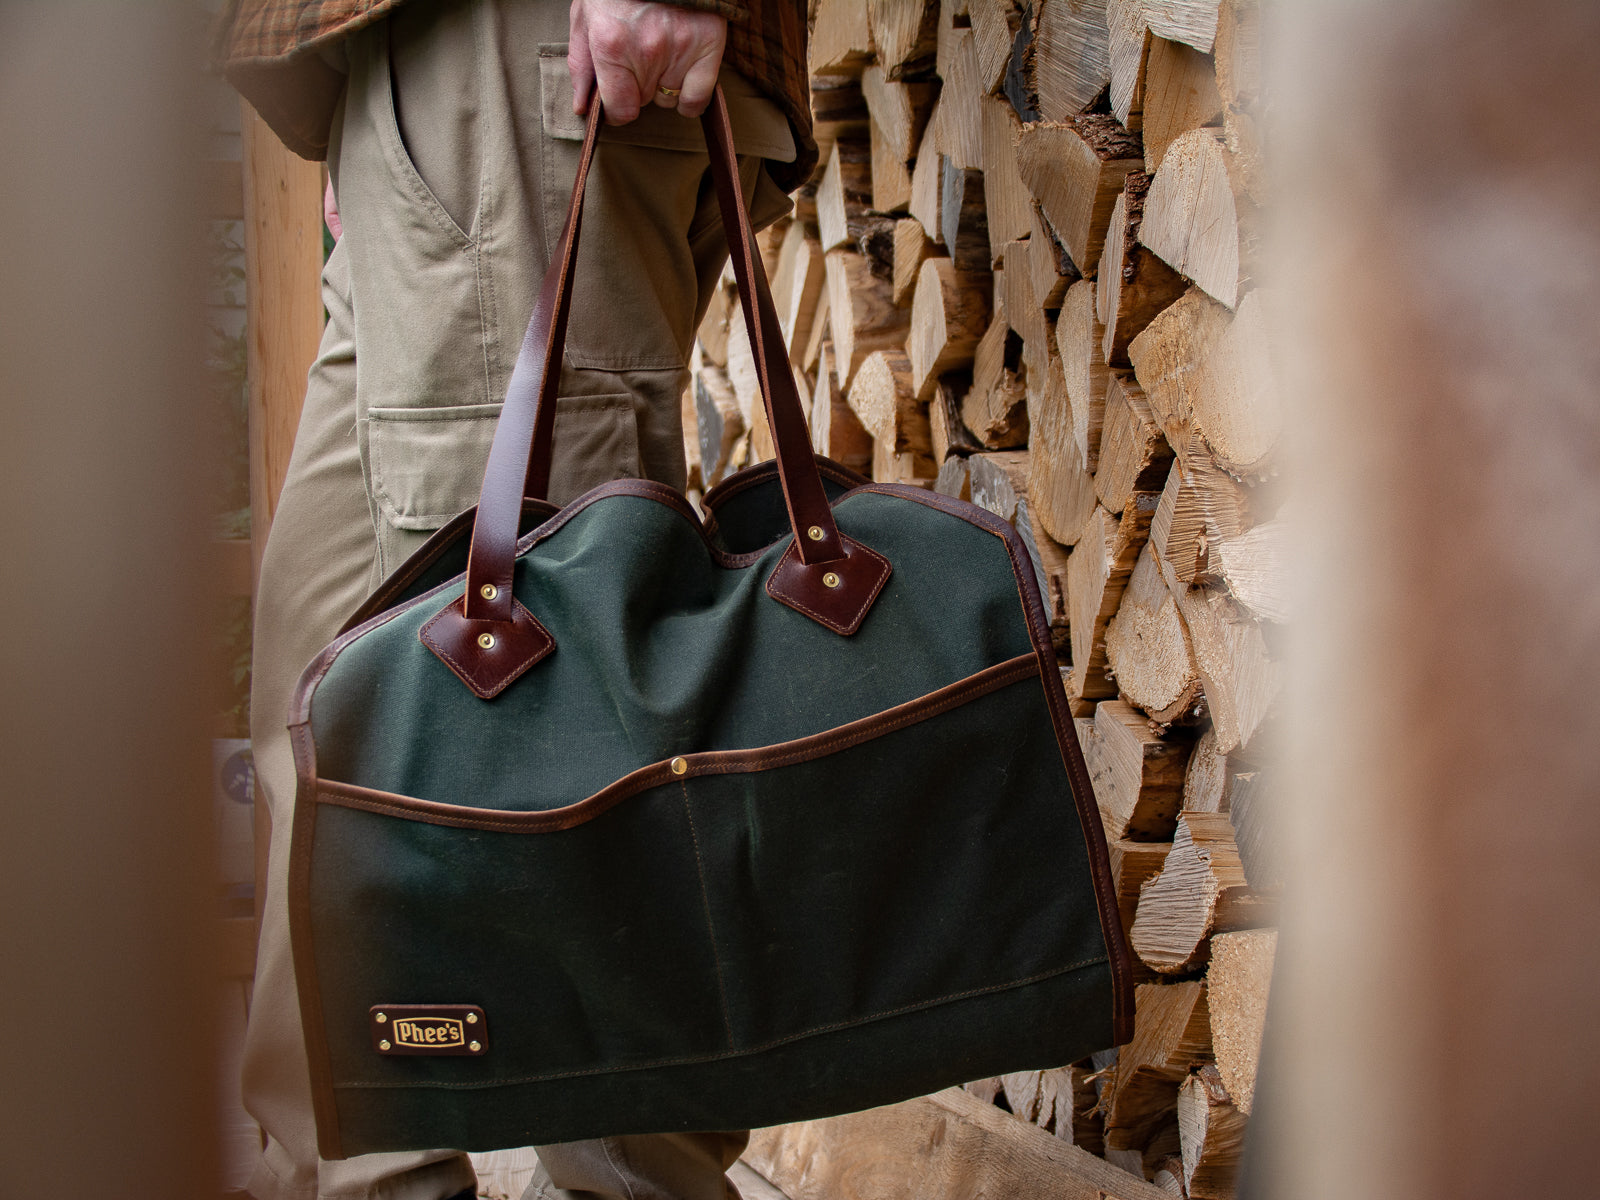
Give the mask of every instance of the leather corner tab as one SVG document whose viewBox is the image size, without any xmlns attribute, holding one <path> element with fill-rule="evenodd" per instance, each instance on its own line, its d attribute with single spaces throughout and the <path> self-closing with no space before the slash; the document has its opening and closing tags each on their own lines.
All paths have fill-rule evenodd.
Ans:
<svg viewBox="0 0 1600 1200">
<path fill-rule="evenodd" d="M 491 699 L 555 649 L 555 641 L 548 631 L 520 602 L 513 600 L 513 619 L 511 623 L 467 619 L 461 599 L 452 600 L 419 630 L 419 640 L 481 699 Z"/>
<path fill-rule="evenodd" d="M 847 553 L 843 559 L 808 566 L 801 561 L 792 541 L 767 581 L 766 590 L 771 597 L 844 636 L 850 636 L 857 631 L 892 573 L 892 566 L 886 558 L 850 537 L 840 534 Z"/>
</svg>

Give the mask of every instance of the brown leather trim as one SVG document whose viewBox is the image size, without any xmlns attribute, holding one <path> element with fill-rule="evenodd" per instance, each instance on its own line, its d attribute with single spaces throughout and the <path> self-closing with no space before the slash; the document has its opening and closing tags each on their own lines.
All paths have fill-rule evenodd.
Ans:
<svg viewBox="0 0 1600 1200">
<path fill-rule="evenodd" d="M 423 545 L 387 576 L 350 616 L 337 633 L 343 634 L 393 606 L 415 582 L 445 554 L 459 542 L 470 535 L 477 509 L 473 506 L 459 514 L 433 533 Z M 522 517 L 525 523 L 530 514 L 538 514 L 546 521 L 561 511 L 549 501 L 523 498 Z"/>
<path fill-rule="evenodd" d="M 463 613 L 464 604 L 452 600 L 419 630 L 418 639 L 481 699 L 493 699 L 526 671 L 554 651 L 557 645 L 548 631 L 519 601 L 513 600 L 513 619 L 509 624 L 472 619 Z"/>
<path fill-rule="evenodd" d="M 854 635 L 893 572 L 888 560 L 856 539 L 840 534 L 847 553 L 843 559 L 825 563 L 805 564 L 797 552 L 798 540 L 793 538 L 766 581 L 765 588 L 768 595 L 843 636 Z"/>
<path fill-rule="evenodd" d="M 292 826 L 288 890 L 291 954 L 296 978 L 302 1028 L 308 1063 L 319 1156 L 326 1159 L 342 1159 L 343 1155 L 314 949 L 313 915 L 310 902 L 310 882 L 317 811 L 315 781 L 315 750 L 309 727 L 303 723 L 290 726 L 290 738 L 297 771 L 297 787 Z"/>
<path fill-rule="evenodd" d="M 701 776 L 761 772 L 827 756 L 942 714 L 980 697 L 1036 675 L 1040 666 L 1036 655 L 1023 655 L 880 713 L 814 735 L 749 750 L 703 752 L 682 756 L 686 769 L 674 772 L 671 760 L 654 763 L 634 771 L 587 798 L 556 809 L 527 812 L 462 807 L 316 778 L 314 772 L 302 774 L 300 784 L 320 802 L 436 825 L 519 833 L 550 833 L 569 829 L 594 819 L 621 802 L 644 791 Z"/>
<path fill-rule="evenodd" d="M 1005 545 L 1016 578 L 1025 619 L 1039 662 L 1039 673 L 1088 851 L 1092 882 L 1112 975 L 1114 1036 L 1117 1044 L 1125 1044 L 1132 1038 L 1134 1017 L 1133 967 L 1129 946 L 1123 930 L 1103 824 L 1067 702 L 1059 666 L 1030 557 L 1011 524 L 974 504 L 909 485 L 873 483 L 857 490 L 912 500 L 962 519 L 999 537 Z"/>
<path fill-rule="evenodd" d="M 713 514 L 715 509 L 730 498 L 760 484 L 771 482 L 779 476 L 776 460 L 768 459 L 729 476 L 705 493 L 700 502 L 709 514 Z M 871 484 L 869 478 L 825 456 L 813 455 L 820 475 L 851 489 Z"/>
</svg>

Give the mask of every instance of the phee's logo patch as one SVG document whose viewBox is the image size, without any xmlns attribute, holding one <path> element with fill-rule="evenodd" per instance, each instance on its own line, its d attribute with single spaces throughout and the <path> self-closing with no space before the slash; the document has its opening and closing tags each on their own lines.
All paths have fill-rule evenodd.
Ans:
<svg viewBox="0 0 1600 1200">
<path fill-rule="evenodd" d="M 487 1051 L 487 1019 L 481 1007 L 468 1005 L 375 1005 L 369 1011 L 369 1023 L 374 1050 L 383 1055 L 434 1055 L 481 1056 Z"/>
</svg>

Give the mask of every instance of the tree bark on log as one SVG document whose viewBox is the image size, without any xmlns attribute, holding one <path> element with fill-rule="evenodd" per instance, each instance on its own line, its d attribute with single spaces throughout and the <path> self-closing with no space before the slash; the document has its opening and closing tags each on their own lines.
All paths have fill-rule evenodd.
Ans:
<svg viewBox="0 0 1600 1200">
<path fill-rule="evenodd" d="M 1114 367 L 1129 367 L 1128 345 L 1160 311 L 1181 297 L 1187 285 L 1181 276 L 1137 239 L 1152 176 L 1139 170 L 1125 176 L 1123 193 L 1117 198 L 1109 224 L 1096 285 L 1097 316 L 1105 330 L 1101 349 L 1107 363 Z"/>
</svg>

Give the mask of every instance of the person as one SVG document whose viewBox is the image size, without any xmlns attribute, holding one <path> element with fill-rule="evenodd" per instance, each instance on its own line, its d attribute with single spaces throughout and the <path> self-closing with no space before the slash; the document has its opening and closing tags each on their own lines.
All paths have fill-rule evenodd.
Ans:
<svg viewBox="0 0 1600 1200">
<path fill-rule="evenodd" d="M 608 122 L 591 176 L 557 411 L 551 500 L 562 504 L 610 478 L 639 475 L 683 488 L 686 476 L 680 406 L 689 349 L 727 255 L 697 116 L 720 80 L 729 106 L 747 202 L 758 228 L 788 211 L 787 194 L 815 165 L 805 72 L 805 0 L 571 0 L 386 0 L 234 0 L 221 19 L 216 50 L 226 74 L 293 151 L 327 161 L 340 234 L 322 276 L 327 322 L 260 572 L 256 601 L 251 733 L 260 787 L 272 814 L 272 839 L 243 1077 L 246 1104 L 267 1135 L 249 1190 L 257 1200 L 433 1200 L 473 1194 L 475 1176 L 465 1155 L 448 1149 L 319 1161 L 289 948 L 285 889 L 295 774 L 284 722 L 294 680 L 370 590 L 451 517 L 475 503 L 500 400 L 568 204 L 587 107 L 599 96 Z M 743 1133 L 620 1137 L 543 1147 L 528 1197 L 626 1197 L 630 1200 L 708 1200 L 737 1195 L 724 1174 L 744 1145 Z"/>
</svg>

